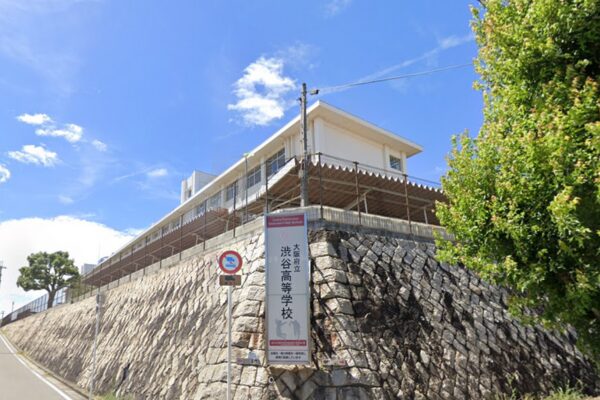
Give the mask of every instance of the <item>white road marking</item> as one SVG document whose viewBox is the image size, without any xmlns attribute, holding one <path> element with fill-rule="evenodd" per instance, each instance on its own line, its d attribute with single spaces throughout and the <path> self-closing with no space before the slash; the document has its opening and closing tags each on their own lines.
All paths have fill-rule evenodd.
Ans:
<svg viewBox="0 0 600 400">
<path fill-rule="evenodd" d="M 27 368 L 31 372 L 52 389 L 57 392 L 60 396 L 66 400 L 74 400 L 67 395 L 54 385 L 42 376 L 28 366 L 19 356 L 16 351 L 11 344 L 6 341 L 2 334 L 0 334 L 0 338 L 7 347 L 19 362 Z"/>
</svg>

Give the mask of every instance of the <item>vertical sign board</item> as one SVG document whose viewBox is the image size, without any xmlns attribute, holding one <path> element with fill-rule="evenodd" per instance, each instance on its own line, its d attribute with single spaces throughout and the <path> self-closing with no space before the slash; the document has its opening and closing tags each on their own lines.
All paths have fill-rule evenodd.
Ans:
<svg viewBox="0 0 600 400">
<path fill-rule="evenodd" d="M 305 213 L 300 214 L 270 214 L 265 216 L 266 293 L 267 361 L 271 364 L 307 364 L 311 361 L 310 352 L 310 266 L 308 252 L 307 219 Z"/>
</svg>

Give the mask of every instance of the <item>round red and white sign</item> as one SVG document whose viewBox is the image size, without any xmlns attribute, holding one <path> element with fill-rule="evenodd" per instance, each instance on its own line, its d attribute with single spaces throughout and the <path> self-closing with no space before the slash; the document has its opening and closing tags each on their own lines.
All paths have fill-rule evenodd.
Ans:
<svg viewBox="0 0 600 400">
<path fill-rule="evenodd" d="M 224 251 L 220 256 L 218 261 L 219 267 L 224 273 L 229 274 L 234 274 L 239 271 L 242 267 L 243 263 L 241 255 L 237 252 L 232 250 Z"/>
</svg>

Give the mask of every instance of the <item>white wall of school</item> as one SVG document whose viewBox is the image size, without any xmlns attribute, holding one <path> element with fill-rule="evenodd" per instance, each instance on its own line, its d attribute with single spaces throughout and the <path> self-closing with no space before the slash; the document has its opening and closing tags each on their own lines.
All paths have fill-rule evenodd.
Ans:
<svg viewBox="0 0 600 400">
<path fill-rule="evenodd" d="M 314 122 L 314 130 L 315 134 L 312 138 L 317 152 L 351 161 L 355 161 L 385 170 L 390 170 L 389 156 L 392 155 L 403 160 L 406 158 L 404 153 L 398 149 L 371 140 L 360 135 L 359 132 L 352 132 L 328 122 L 318 117 Z M 403 162 L 404 170 L 407 163 Z"/>
</svg>

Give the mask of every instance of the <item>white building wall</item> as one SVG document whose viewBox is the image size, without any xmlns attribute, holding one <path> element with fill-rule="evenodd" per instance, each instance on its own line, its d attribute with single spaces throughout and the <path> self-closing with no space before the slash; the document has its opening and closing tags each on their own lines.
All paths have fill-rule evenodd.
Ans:
<svg viewBox="0 0 600 400">
<path fill-rule="evenodd" d="M 399 172 L 390 168 L 390 155 L 402 160 L 403 172 L 406 173 L 406 154 L 400 150 L 374 141 L 361 136 L 359 132 L 353 132 L 326 121 L 320 118 L 309 121 L 308 140 L 308 151 L 310 155 L 320 152 L 325 155 L 329 155 L 349 161 L 354 161 L 391 172 Z M 302 135 L 299 131 L 286 144 L 287 156 L 302 156 L 303 152 Z"/>
<path fill-rule="evenodd" d="M 319 148 L 318 151 L 326 155 L 330 155 L 351 161 L 355 161 L 386 170 L 387 166 L 384 163 L 384 145 L 369 140 L 349 131 L 324 121 L 321 123 L 317 123 L 316 126 L 321 129 L 317 132 Z"/>
<path fill-rule="evenodd" d="M 319 152 L 352 162 L 356 162 L 394 173 L 399 172 L 390 168 L 390 155 L 400 158 L 405 174 L 407 157 L 419 153 L 422 149 L 418 145 L 411 143 L 331 106 L 319 102 L 309 108 L 308 152 L 314 154 Z M 215 194 L 219 195 L 221 200 L 219 207 L 233 208 L 233 200 L 225 201 L 224 189 L 235 180 L 239 179 L 236 202 L 236 208 L 243 207 L 246 198 L 244 161 L 241 159 L 218 177 L 196 171 L 181 183 L 181 205 L 164 217 L 140 236 L 120 250 L 119 254 L 124 256 L 142 248 L 149 233 L 154 234 L 165 228 L 169 230 L 173 226 L 190 220 L 200 213 L 207 201 Z M 262 162 L 261 182 L 248 189 L 248 196 L 250 203 L 254 195 L 264 188 L 266 175 L 264 162 L 272 155 L 284 147 L 286 159 L 303 155 L 302 135 L 299 121 L 295 119 L 262 144 L 253 150 L 247 162 L 249 171 Z M 186 202 L 194 193 L 206 191 L 193 202 Z"/>
</svg>

